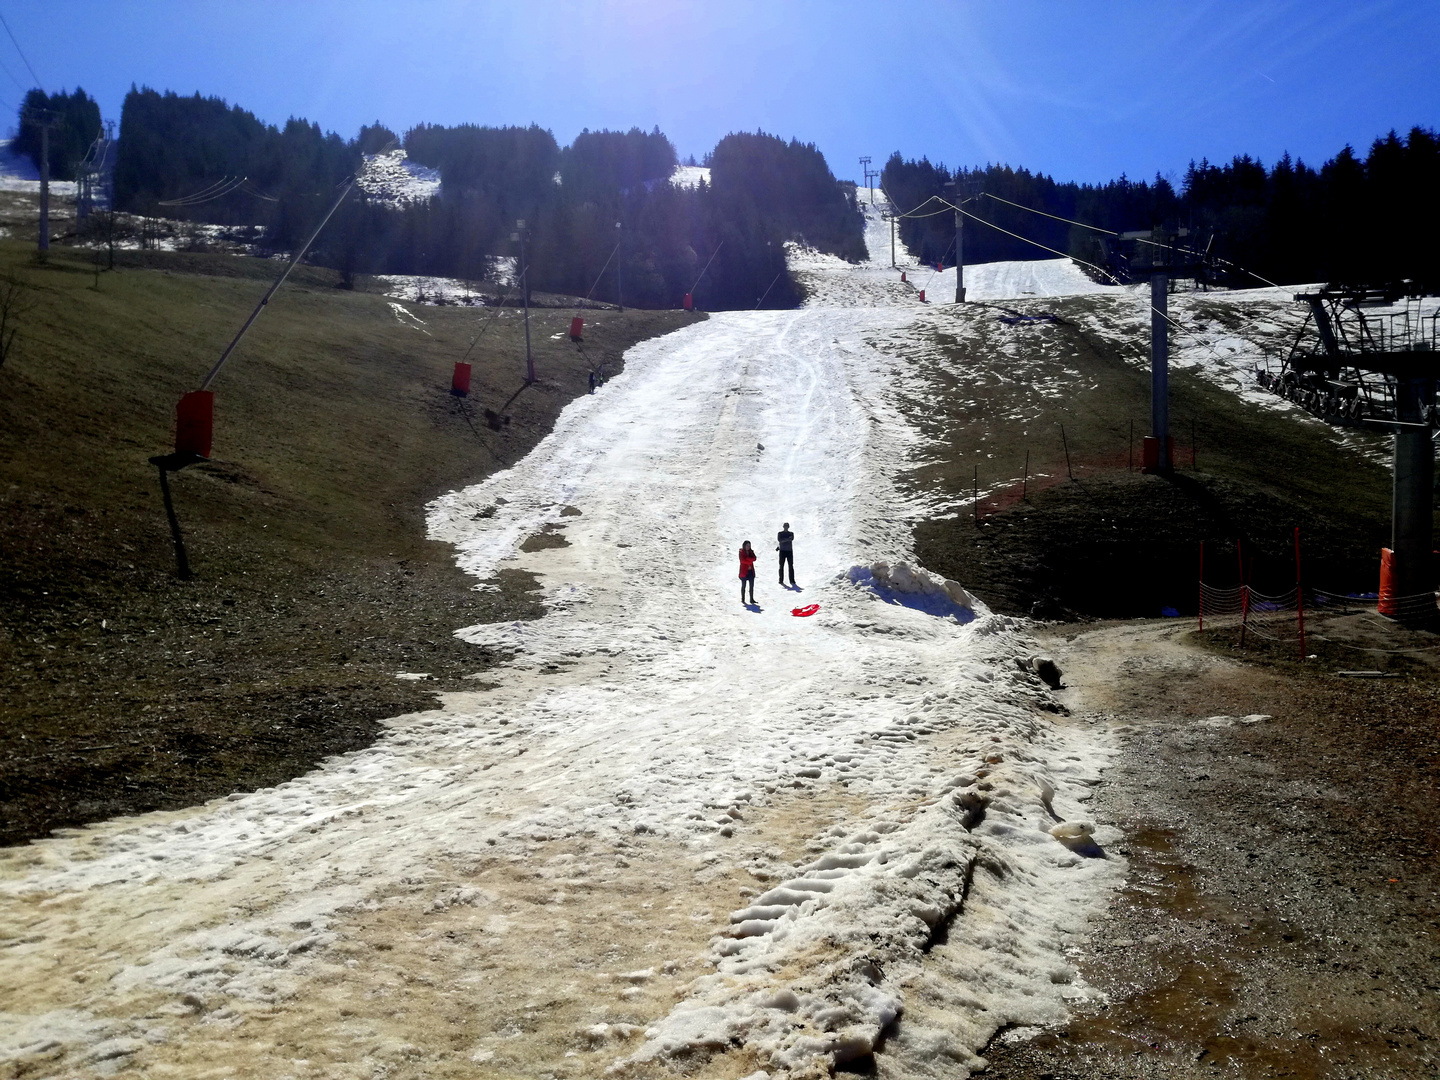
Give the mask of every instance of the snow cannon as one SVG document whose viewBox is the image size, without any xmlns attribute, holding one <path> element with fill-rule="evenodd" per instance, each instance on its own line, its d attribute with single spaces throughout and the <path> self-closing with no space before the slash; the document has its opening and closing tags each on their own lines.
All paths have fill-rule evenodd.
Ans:
<svg viewBox="0 0 1440 1080">
<path fill-rule="evenodd" d="M 582 317 L 576 316 L 572 318 L 570 328 L 570 337 L 572 342 L 579 343 L 583 340 L 582 334 L 584 321 Z"/>
<path fill-rule="evenodd" d="M 191 455 L 201 458 L 209 458 L 212 450 L 214 392 L 206 390 L 198 390 L 185 393 L 178 404 L 176 414 L 175 439 L 175 451 L 177 455 Z"/>
<path fill-rule="evenodd" d="M 685 293 L 683 299 L 683 309 L 687 311 L 693 310 L 693 297 L 691 293 Z"/>
<path fill-rule="evenodd" d="M 471 376 L 471 364 L 463 362 L 456 362 L 454 369 L 450 393 L 457 397 L 467 397 L 470 388 Z"/>
</svg>

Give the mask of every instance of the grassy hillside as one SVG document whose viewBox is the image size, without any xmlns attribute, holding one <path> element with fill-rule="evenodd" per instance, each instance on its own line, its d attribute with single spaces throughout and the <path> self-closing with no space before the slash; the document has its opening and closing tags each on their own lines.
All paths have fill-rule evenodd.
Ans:
<svg viewBox="0 0 1440 1080">
<path fill-rule="evenodd" d="M 452 566 L 449 547 L 424 540 L 423 507 L 430 498 L 511 464 L 544 436 L 560 407 L 587 388 L 588 364 L 603 361 L 613 373 L 626 346 L 702 316 L 664 312 L 587 312 L 585 358 L 568 339 L 569 309 L 531 315 L 538 383 L 525 387 L 521 315 L 508 308 L 492 321 L 470 357 L 475 372 L 468 402 L 448 395 L 451 370 L 490 311 L 405 304 L 406 315 L 377 293 L 343 290 L 329 271 L 301 269 L 273 300 L 217 381 L 214 460 L 170 477 L 196 579 L 179 582 L 151 455 L 170 450 L 175 402 L 201 379 L 279 268 L 271 261 L 191 254 L 131 253 L 96 282 L 89 255 L 58 249 L 39 267 L 28 246 L 0 241 L 0 271 L 23 279 L 27 306 L 15 352 L 0 376 L 0 843 L 128 810 L 180 806 L 230 791 L 280 782 L 326 755 L 367 742 L 380 718 L 429 704 L 427 689 L 467 686 L 489 659 L 450 637 L 458 626 L 535 612 L 524 575 L 507 574 L 500 592 L 480 592 Z M 421 684 L 398 681 L 396 671 L 429 672 L 437 678 Z"/>
<path fill-rule="evenodd" d="M 1133 341 L 1110 327 L 1108 304 L 1086 296 L 1008 303 L 1021 310 L 1054 312 L 1062 321 L 1054 325 L 1009 327 L 995 319 L 1001 309 L 980 303 L 936 313 L 932 340 L 915 342 L 915 358 L 933 391 L 914 403 L 912 419 L 945 449 L 911 475 L 916 489 L 968 503 L 958 517 L 932 519 L 916 529 L 916 552 L 924 564 L 961 581 L 1002 612 L 1051 615 L 1155 616 L 1163 605 L 1194 612 L 1200 541 L 1207 542 L 1207 581 L 1228 587 L 1238 579 L 1235 542 L 1242 541 L 1253 586 L 1277 594 L 1293 584 L 1292 528 L 1299 526 L 1307 581 L 1337 591 L 1375 589 L 1380 547 L 1389 542 L 1390 480 L 1388 468 L 1359 456 L 1359 446 L 1383 455 L 1390 440 L 1382 434 L 1351 433 L 1352 446 L 1343 445 L 1333 430 L 1290 412 L 1265 411 L 1190 371 L 1171 369 L 1171 414 L 1178 469 L 1171 479 L 1140 474 L 1141 438 L 1150 428 L 1148 340 Z M 977 469 L 983 498 L 978 526 L 968 502 Z M 1027 457 L 1031 480 L 1021 496 Z"/>
</svg>

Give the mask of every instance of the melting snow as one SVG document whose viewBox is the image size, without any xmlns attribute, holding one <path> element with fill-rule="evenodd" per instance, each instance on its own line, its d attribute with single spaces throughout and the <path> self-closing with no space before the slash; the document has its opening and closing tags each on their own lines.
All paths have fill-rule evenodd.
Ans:
<svg viewBox="0 0 1440 1080">
<path fill-rule="evenodd" d="M 492 914 L 473 950 L 503 947 L 508 907 L 466 881 L 464 868 L 495 860 L 523 864 L 540 843 L 563 839 L 657 860 L 647 873 L 684 897 L 684 883 L 748 864 L 767 886 L 730 911 L 699 907 L 688 916 L 709 929 L 712 972 L 688 983 L 647 1029 L 617 1021 L 597 995 L 576 1039 L 610 1059 L 660 1059 L 736 1049 L 775 1076 L 807 1075 L 876 1050 L 891 1074 L 960 1076 L 981 1066 L 976 1053 L 1001 1026 L 1060 1023 L 1070 1002 L 1090 995 L 1064 956 L 1123 869 L 1122 860 L 1081 857 L 1050 833 L 1056 816 L 1078 818 L 1110 750 L 1099 736 L 1038 710 L 1048 692 L 1019 663 L 1035 651 L 1023 625 L 913 563 L 909 526 L 927 507 L 899 491 L 895 476 L 929 450 L 895 405 L 908 365 L 870 342 L 913 332 L 924 311 L 886 265 L 851 266 L 795 253 L 812 300 L 800 311 L 728 312 L 629 350 L 624 374 L 564 408 L 549 436 L 516 466 L 431 504 L 428 533 L 455 546 L 461 566 L 483 582 L 505 567 L 536 573 L 550 613 L 536 621 L 466 626 L 461 638 L 510 657 L 487 691 L 449 695 L 442 708 L 392 719 L 382 739 L 283 785 L 182 811 L 109 822 L 0 854 L 0 910 L 15 987 L 49 987 L 0 1017 L 0 1056 L 68 1075 L 99 1059 L 145 1067 L 153 1048 L 179 1035 L 194 1054 L 247 1015 L 306 1018 L 343 985 L 364 996 L 391 992 L 354 945 L 359 915 L 384 910 L 413 941 L 430 913 L 471 905 Z M 811 793 L 851 805 L 843 824 L 811 834 L 808 857 L 792 863 L 744 847 L 750 818 L 804 807 Z M 768 583 L 782 521 L 795 532 L 798 593 Z M 739 603 L 736 549 L 749 538 L 761 556 L 757 606 Z M 615 979 L 623 1001 L 666 975 L 643 963 Z M 98 932 L 108 935 L 112 975 L 86 985 Z M 525 539 L 562 526 L 569 546 L 521 552 Z M 555 918 L 586 919 L 585 901 L 555 896 Z M 497 1044 L 464 1051 L 470 1062 L 502 1061 Z M 361 1056 L 356 1075 L 386 1071 L 382 1058 Z M 548 971 L 541 942 L 533 979 L 577 977 Z M 395 1042 L 402 1057 L 449 1052 Z M 814 618 L 791 618 L 792 606 L 819 602 Z M 390 302 L 398 320 L 424 328 L 399 301 Z M 886 226 L 871 215 L 872 248 Z"/>
<path fill-rule="evenodd" d="M 409 160 L 403 148 L 367 156 L 362 170 L 357 180 L 357 186 L 371 198 L 393 205 L 425 201 L 439 194 L 441 183 L 439 171 Z"/>
</svg>

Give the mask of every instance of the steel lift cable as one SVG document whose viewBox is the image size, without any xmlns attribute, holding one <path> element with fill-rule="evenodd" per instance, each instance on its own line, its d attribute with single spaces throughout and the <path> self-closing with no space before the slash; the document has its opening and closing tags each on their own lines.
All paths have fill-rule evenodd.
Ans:
<svg viewBox="0 0 1440 1080">
<path fill-rule="evenodd" d="M 159 201 L 158 205 L 169 206 L 184 206 L 200 204 L 222 196 L 234 190 L 243 182 L 245 178 L 227 176 L 221 180 L 190 194 L 178 197 L 176 199 Z"/>
<path fill-rule="evenodd" d="M 3 13 L 0 13 L 0 25 L 3 25 L 14 46 L 32 77 L 36 88 L 43 88 L 42 81 L 24 53 L 8 23 L 4 18 Z"/>
</svg>

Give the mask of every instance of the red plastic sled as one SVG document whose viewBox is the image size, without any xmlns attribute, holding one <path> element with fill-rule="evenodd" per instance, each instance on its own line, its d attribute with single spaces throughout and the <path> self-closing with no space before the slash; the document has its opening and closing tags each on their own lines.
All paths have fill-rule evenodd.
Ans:
<svg viewBox="0 0 1440 1080">
<path fill-rule="evenodd" d="M 792 609 L 792 615 L 799 617 L 807 617 L 816 613 L 819 609 L 820 605 L 816 603 Z"/>
</svg>

